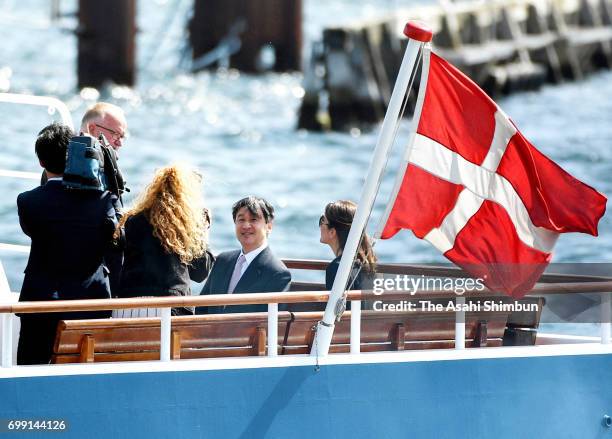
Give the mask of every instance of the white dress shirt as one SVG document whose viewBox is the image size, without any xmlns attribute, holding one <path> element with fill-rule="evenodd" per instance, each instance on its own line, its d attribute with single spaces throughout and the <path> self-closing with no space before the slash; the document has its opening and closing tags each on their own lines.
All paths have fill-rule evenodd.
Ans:
<svg viewBox="0 0 612 439">
<path fill-rule="evenodd" d="M 267 242 L 266 241 L 263 245 L 245 254 L 244 254 L 242 250 L 241 251 L 239 256 L 240 258 L 240 255 L 244 255 L 246 261 L 243 266 L 241 270 L 241 276 L 243 275 L 252 261 L 268 246 Z"/>
</svg>

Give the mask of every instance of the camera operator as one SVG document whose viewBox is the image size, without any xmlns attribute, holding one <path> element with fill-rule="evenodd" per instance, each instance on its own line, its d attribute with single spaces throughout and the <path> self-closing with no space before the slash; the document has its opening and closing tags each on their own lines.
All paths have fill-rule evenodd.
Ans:
<svg viewBox="0 0 612 439">
<path fill-rule="evenodd" d="M 127 123 L 124 112 L 121 108 L 113 104 L 102 102 L 98 102 L 89 108 L 83 116 L 80 128 L 80 132 L 86 135 L 90 135 L 97 139 L 102 134 L 114 151 L 117 158 L 119 150 L 123 145 L 127 135 Z M 123 259 L 123 252 L 118 248 L 110 248 L 105 256 L 105 263 L 110 272 L 109 276 L 111 292 L 118 291 Z M 120 194 L 117 194 L 117 198 L 115 198 L 114 208 L 119 220 L 123 209 L 123 202 Z M 47 181 L 47 174 L 44 170 L 41 179 L 41 185 L 45 185 Z"/>
<path fill-rule="evenodd" d="M 112 241 L 116 220 L 113 200 L 115 196 L 107 191 L 76 191 L 66 190 L 63 180 L 66 164 L 66 151 L 74 133 L 66 126 L 54 122 L 40 131 L 35 143 L 35 152 L 39 162 L 50 178 L 45 184 L 20 194 L 17 199 L 17 204 L 20 224 L 24 233 L 30 236 L 32 243 L 19 301 L 91 299 L 109 297 L 108 271 L 104 261 L 104 255 Z M 47 364 L 51 358 L 57 324 L 60 320 L 84 318 L 102 318 L 110 316 L 109 311 L 95 312 L 26 314 L 21 316 L 21 328 L 18 349 L 18 364 Z"/>
</svg>

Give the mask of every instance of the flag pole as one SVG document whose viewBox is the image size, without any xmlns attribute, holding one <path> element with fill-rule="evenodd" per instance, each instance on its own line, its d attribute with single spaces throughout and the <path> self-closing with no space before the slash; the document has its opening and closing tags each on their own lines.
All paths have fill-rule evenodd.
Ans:
<svg viewBox="0 0 612 439">
<path fill-rule="evenodd" d="M 422 68 L 418 95 L 411 123 L 410 136 L 406 144 L 403 161 L 397 172 L 395 184 L 389 197 L 389 201 L 385 210 L 382 215 L 377 229 L 373 235 L 374 239 L 380 239 L 393 208 L 403 181 L 403 179 L 410 161 L 410 157 L 415 140 L 417 131 L 421 116 L 425 97 L 429 73 L 431 50 L 430 44 L 424 44 L 422 56 Z"/>
<path fill-rule="evenodd" d="M 433 33 L 427 26 L 419 22 L 412 21 L 407 23 L 404 29 L 404 33 L 408 38 L 408 43 L 390 100 L 367 176 L 347 240 L 342 255 L 337 273 L 330 294 L 322 321 L 318 324 L 311 355 L 319 357 L 327 355 L 333 334 L 336 317 L 336 305 L 343 297 L 344 289 L 351 271 L 353 260 L 368 219 L 377 191 L 379 178 L 384 168 L 387 156 L 394 139 L 395 128 L 411 76 L 416 64 L 419 51 L 424 44 L 432 40 Z"/>
</svg>

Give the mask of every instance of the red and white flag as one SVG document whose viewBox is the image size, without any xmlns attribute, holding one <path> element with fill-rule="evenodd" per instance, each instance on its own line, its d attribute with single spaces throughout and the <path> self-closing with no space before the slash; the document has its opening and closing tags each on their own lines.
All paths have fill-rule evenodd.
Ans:
<svg viewBox="0 0 612 439">
<path fill-rule="evenodd" d="M 479 87 L 452 65 L 432 53 L 423 105 L 412 149 L 408 153 L 404 175 L 380 237 L 389 239 L 401 229 L 410 229 L 417 237 L 429 241 L 449 259 L 473 275 L 482 278 L 487 287 L 520 298 L 531 289 L 550 261 L 553 247 L 561 232 L 582 232 L 597 236 L 597 225 L 606 208 L 606 198 L 594 189 L 571 176 L 529 143 L 504 113 Z"/>
</svg>

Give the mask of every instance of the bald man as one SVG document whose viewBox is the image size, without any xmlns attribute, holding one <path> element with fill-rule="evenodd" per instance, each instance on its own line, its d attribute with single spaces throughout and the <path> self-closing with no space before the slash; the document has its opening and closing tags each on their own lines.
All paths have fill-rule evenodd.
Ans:
<svg viewBox="0 0 612 439">
<path fill-rule="evenodd" d="M 115 151 L 118 159 L 119 149 L 123 146 L 127 133 L 127 124 L 124 112 L 121 108 L 113 104 L 103 102 L 99 102 L 89 108 L 83 116 L 81 123 L 80 131 L 85 134 L 89 134 L 96 138 L 102 133 L 106 139 Z M 106 265 L 110 271 L 109 275 L 111 292 L 114 297 L 116 297 L 119 287 L 123 258 L 123 252 L 119 249 L 114 249 L 107 252 L 105 256 Z M 119 203 L 115 205 L 116 211 L 121 215 L 123 201 L 119 197 Z"/>
<path fill-rule="evenodd" d="M 86 134 L 90 134 L 97 139 L 101 133 L 114 149 L 118 155 L 119 150 L 123 145 L 127 131 L 127 124 L 124 112 L 120 107 L 109 103 L 99 102 L 88 109 L 82 119 L 80 131 Z"/>
<path fill-rule="evenodd" d="M 116 105 L 104 102 L 99 102 L 88 108 L 81 121 L 80 132 L 98 138 L 101 133 L 106 139 L 115 151 L 118 159 L 119 149 L 122 147 L 126 137 L 127 129 L 127 122 L 123 110 Z M 41 179 L 41 185 L 45 184 L 48 179 L 44 170 Z"/>
</svg>

